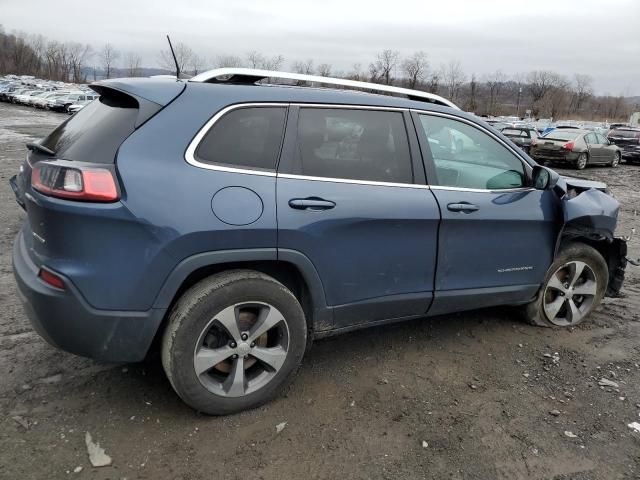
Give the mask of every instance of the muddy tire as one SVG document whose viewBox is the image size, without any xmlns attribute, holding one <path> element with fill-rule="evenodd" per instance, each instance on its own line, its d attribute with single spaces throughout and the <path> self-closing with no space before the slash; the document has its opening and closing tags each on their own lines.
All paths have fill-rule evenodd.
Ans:
<svg viewBox="0 0 640 480">
<path fill-rule="evenodd" d="M 301 363 L 307 343 L 307 326 L 303 310 L 295 296 L 283 285 L 273 278 L 259 272 L 248 270 L 235 270 L 214 275 L 201 281 L 186 291 L 172 309 L 162 342 L 162 363 L 170 383 L 183 401 L 198 411 L 213 415 L 223 415 L 257 407 L 274 398 L 291 379 Z"/>
<path fill-rule="evenodd" d="M 580 153 L 575 163 L 575 168 L 579 170 L 583 170 L 587 165 L 588 161 L 588 155 L 585 153 Z"/>
<path fill-rule="evenodd" d="M 549 268 L 536 299 L 523 308 L 524 318 L 533 325 L 544 327 L 570 327 L 581 323 L 600 303 L 606 291 L 609 276 L 606 262 L 600 253 L 592 247 L 582 243 L 576 242 L 564 245 L 555 260 Z"/>
</svg>

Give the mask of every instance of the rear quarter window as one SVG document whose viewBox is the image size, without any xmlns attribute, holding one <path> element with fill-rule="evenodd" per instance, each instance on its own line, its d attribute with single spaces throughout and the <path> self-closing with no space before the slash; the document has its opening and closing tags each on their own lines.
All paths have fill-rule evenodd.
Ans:
<svg viewBox="0 0 640 480">
<path fill-rule="evenodd" d="M 196 148 L 195 157 L 200 162 L 208 164 L 244 168 L 268 170 L 275 170 L 281 146 L 286 116 L 286 107 L 245 107 L 233 110 L 225 114 L 210 128 Z"/>
</svg>

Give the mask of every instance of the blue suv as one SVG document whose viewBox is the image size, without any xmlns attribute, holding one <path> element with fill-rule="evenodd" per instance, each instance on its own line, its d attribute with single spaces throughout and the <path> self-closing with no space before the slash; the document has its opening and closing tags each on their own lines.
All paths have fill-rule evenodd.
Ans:
<svg viewBox="0 0 640 480">
<path fill-rule="evenodd" d="M 618 204 L 603 184 L 561 177 L 533 161 L 503 135 L 444 99 L 424 92 L 345 80 L 245 69 L 221 69 L 204 73 L 186 81 L 165 78 L 106 80 L 90 86 L 101 96 L 37 143 L 28 144 L 29 155 L 11 184 L 28 217 L 14 244 L 13 263 L 19 291 L 34 327 L 49 343 L 73 353 L 110 361 L 140 361 L 157 339 L 166 373 L 177 394 L 195 410 L 222 415 L 259 405 L 276 395 L 300 364 L 313 339 L 371 325 L 501 305 L 515 305 L 533 325 L 568 327 L 581 322 L 605 296 L 618 293 L 624 278 L 626 242 L 614 236 Z M 335 88 L 311 88 L 310 83 L 327 84 Z"/>
</svg>

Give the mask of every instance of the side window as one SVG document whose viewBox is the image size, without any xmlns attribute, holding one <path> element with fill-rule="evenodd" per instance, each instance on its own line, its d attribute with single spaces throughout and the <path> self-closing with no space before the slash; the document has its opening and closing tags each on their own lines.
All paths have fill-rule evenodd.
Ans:
<svg viewBox="0 0 640 480">
<path fill-rule="evenodd" d="M 206 134 L 196 149 L 195 156 L 198 160 L 204 163 L 225 165 L 242 168 L 250 168 L 274 170 L 279 156 L 287 110 L 283 107 L 248 107 L 233 110 L 220 118 Z"/>
<path fill-rule="evenodd" d="M 599 143 L 603 145 L 608 145 L 609 143 L 607 139 L 601 134 L 600 133 L 596 133 L 597 138 Z"/>
<path fill-rule="evenodd" d="M 538 132 L 534 130 L 530 130 L 529 132 L 530 134 L 530 138 L 535 139 L 539 138 Z"/>
<path fill-rule="evenodd" d="M 437 177 L 437 185 L 451 187 L 498 190 L 523 187 L 525 183 L 525 172 L 523 162 L 503 145 L 486 133 L 468 124 L 448 118 L 431 115 L 420 115 L 421 124 L 427 137 L 435 166 Z"/>
<path fill-rule="evenodd" d="M 406 129 L 402 113 L 386 111 L 351 109 L 307 108 L 302 107 L 299 112 L 296 154 L 292 173 L 309 176 L 400 183 L 413 183 L 413 178 L 410 153 Z"/>
<path fill-rule="evenodd" d="M 598 143 L 596 137 L 597 136 L 593 133 L 589 133 L 584 137 L 587 144 L 592 145 L 596 144 Z"/>
</svg>

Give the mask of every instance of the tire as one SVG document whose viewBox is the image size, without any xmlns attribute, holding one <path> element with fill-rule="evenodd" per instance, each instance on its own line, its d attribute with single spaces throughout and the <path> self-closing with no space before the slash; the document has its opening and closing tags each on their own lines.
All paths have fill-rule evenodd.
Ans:
<svg viewBox="0 0 640 480">
<path fill-rule="evenodd" d="M 575 163 L 575 168 L 579 170 L 583 170 L 586 166 L 588 162 L 588 156 L 586 153 L 582 153 L 580 154 L 579 154 L 578 158 Z"/>
<path fill-rule="evenodd" d="M 617 167 L 620 163 L 621 159 L 621 156 L 619 152 L 615 152 L 614 157 L 609 166 L 613 168 Z"/>
<path fill-rule="evenodd" d="M 275 279 L 259 272 L 248 270 L 234 270 L 214 275 L 201 281 L 185 292 L 172 309 L 162 342 L 162 363 L 171 385 L 184 402 L 198 411 L 213 415 L 224 415 L 260 406 L 275 397 L 292 378 L 300 365 L 307 345 L 307 325 L 302 307 L 292 292 Z M 261 334 L 261 325 L 270 324 L 272 318 L 275 323 Z"/>
<path fill-rule="evenodd" d="M 555 260 L 549 268 L 541 288 L 538 293 L 537 298 L 524 307 L 524 315 L 527 321 L 535 326 L 548 327 L 572 327 L 582 322 L 600 303 L 606 291 L 609 276 L 607 263 L 600 253 L 591 246 L 577 242 L 563 245 Z M 585 264 L 579 279 L 572 278 L 572 265 Z M 560 305 L 555 317 L 551 318 L 551 312 L 555 311 L 559 303 Z M 580 295 L 575 292 L 588 292 L 589 294 Z M 576 310 L 570 307 L 571 301 Z M 574 317 L 571 311 L 577 312 Z"/>
</svg>

